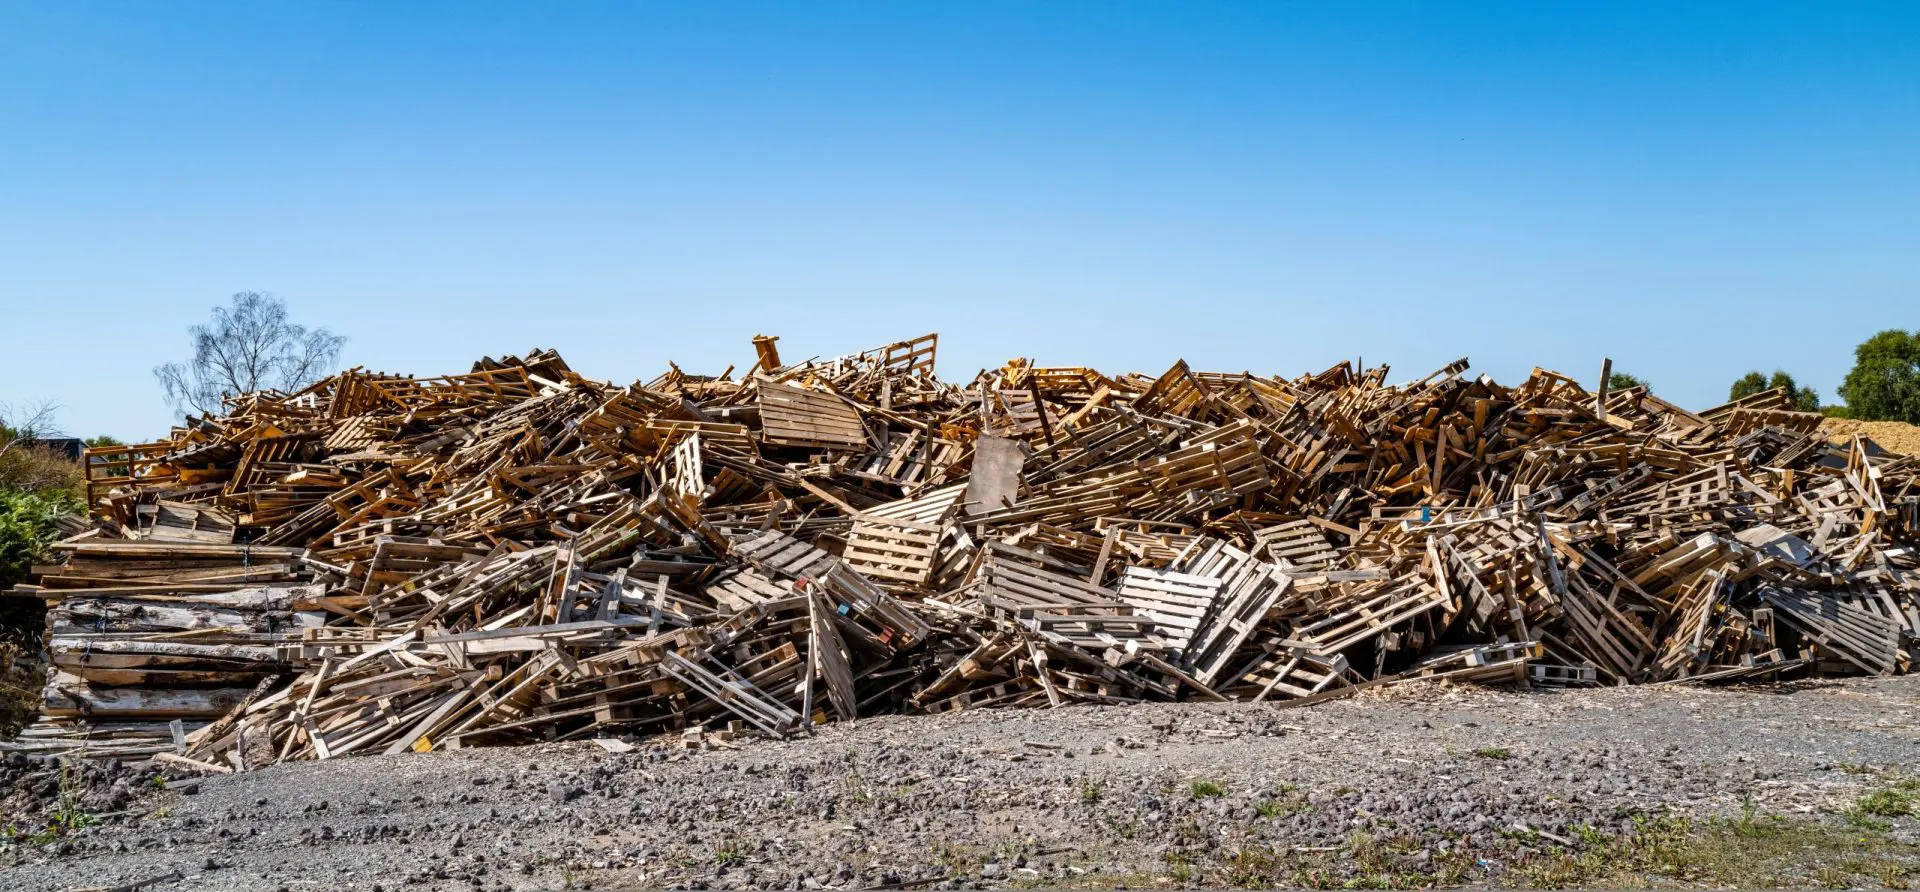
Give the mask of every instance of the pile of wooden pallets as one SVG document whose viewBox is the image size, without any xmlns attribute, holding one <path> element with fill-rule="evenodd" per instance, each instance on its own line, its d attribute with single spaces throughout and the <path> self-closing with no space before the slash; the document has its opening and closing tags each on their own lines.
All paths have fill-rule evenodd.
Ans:
<svg viewBox="0 0 1920 892">
<path fill-rule="evenodd" d="M 421 379 L 350 369 L 296 393 L 253 393 L 155 443 L 92 451 L 90 493 L 98 528 L 62 542 L 27 593 L 47 599 L 53 668 L 30 744 L 243 768 L 281 760 L 661 731 L 725 722 L 775 735 L 875 713 L 1184 699 L 1305 701 L 1416 678 L 1570 686 L 1907 671 L 1920 627 L 1920 464 L 1858 439 L 1832 445 L 1778 392 L 1693 414 L 1639 389 L 1596 393 L 1545 370 L 1512 387 L 1467 375 L 1464 359 L 1408 384 L 1388 384 L 1387 369 L 1343 365 L 1294 379 L 1196 371 L 1181 361 L 1157 377 L 1011 362 L 960 387 L 936 378 L 932 335 L 838 358 L 784 364 L 773 338 L 755 338 L 755 362 L 743 377 L 670 373 L 626 387 L 584 379 L 552 353 L 480 362 L 468 373 Z"/>
</svg>

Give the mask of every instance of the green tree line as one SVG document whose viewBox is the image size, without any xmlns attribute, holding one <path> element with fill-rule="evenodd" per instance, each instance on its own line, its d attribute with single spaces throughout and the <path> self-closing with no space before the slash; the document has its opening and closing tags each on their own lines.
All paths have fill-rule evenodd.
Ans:
<svg viewBox="0 0 1920 892">
<path fill-rule="evenodd" d="M 1845 405 L 1822 405 L 1815 389 L 1799 385 L 1789 373 L 1777 369 L 1769 376 L 1757 370 L 1746 373 L 1731 385 L 1729 401 L 1772 390 L 1782 390 L 1799 411 L 1818 411 L 1832 416 L 1873 421 L 1897 421 L 1920 424 L 1920 333 L 1893 329 L 1879 332 L 1855 348 L 1855 363 L 1837 390 Z"/>
</svg>

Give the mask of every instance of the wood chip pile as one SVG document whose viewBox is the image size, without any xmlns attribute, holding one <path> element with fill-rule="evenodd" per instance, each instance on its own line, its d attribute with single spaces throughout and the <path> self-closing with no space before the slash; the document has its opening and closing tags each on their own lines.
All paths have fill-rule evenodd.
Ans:
<svg viewBox="0 0 1920 892">
<path fill-rule="evenodd" d="M 64 541 L 29 593 L 50 603 L 44 717 L 15 748 L 183 760 L 227 770 L 286 760 L 654 732 L 725 723 L 786 736 L 820 722 L 886 713 L 1187 699 L 1310 701 L 1421 677 L 1565 686 L 1907 671 L 1920 625 L 1920 464 L 1859 438 L 1833 445 L 1778 391 L 1693 414 L 1638 389 L 1599 394 L 1543 369 L 1514 387 L 1467 375 L 1464 359 L 1408 384 L 1346 364 L 1293 379 L 1195 371 L 1181 361 L 1157 377 L 1011 362 L 960 387 L 934 377 L 934 335 L 857 354 L 784 365 L 773 338 L 755 338 L 757 361 L 743 376 L 670 373 L 625 388 L 580 377 L 552 352 L 478 363 L 469 373 L 422 379 L 349 370 L 295 394 L 254 394 L 160 442 L 89 453 L 97 529 Z"/>
</svg>

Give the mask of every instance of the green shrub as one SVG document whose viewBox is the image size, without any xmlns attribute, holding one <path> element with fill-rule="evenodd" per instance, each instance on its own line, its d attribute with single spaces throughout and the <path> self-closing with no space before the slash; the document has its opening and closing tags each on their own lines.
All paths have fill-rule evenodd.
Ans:
<svg viewBox="0 0 1920 892">
<path fill-rule="evenodd" d="M 60 517 L 80 511 L 80 502 L 65 490 L 30 492 L 18 490 L 0 490 L 0 588 L 8 587 L 24 579 L 35 562 L 40 560 L 45 548 L 58 536 L 56 523 Z"/>
</svg>

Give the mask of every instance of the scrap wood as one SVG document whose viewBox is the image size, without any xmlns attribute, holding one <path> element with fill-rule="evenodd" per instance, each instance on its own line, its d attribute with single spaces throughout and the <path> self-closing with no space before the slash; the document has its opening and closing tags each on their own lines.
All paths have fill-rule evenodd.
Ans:
<svg viewBox="0 0 1920 892">
<path fill-rule="evenodd" d="M 787 736 L 815 721 L 957 709 L 1198 698 L 1308 703 L 1419 678 L 1510 684 L 1688 683 L 1911 669 L 1920 617 L 1920 463 L 1856 436 L 1832 443 L 1778 391 L 1693 414 L 1638 388 L 1594 391 L 1546 369 L 1513 386 L 1468 376 L 1465 359 L 1405 384 L 1351 362 L 1295 378 L 1198 370 L 1182 359 L 1155 377 L 1015 360 L 959 385 L 936 377 L 937 335 L 835 357 L 784 363 L 773 338 L 758 338 L 746 377 L 669 371 L 626 387 L 582 377 L 551 351 L 477 362 L 469 372 L 422 379 L 352 368 L 293 393 L 247 393 L 155 442 L 90 450 L 86 470 L 92 519 L 16 590 L 51 606 L 42 720 L 6 749 L 125 758 L 174 757 L 212 766 L 683 730 L 725 720 Z"/>
</svg>

